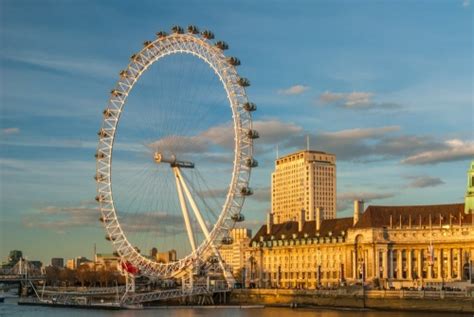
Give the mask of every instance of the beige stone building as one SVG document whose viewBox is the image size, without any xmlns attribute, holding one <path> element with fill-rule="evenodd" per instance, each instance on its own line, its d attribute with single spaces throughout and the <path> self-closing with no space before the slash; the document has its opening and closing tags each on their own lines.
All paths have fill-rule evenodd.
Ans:
<svg viewBox="0 0 474 317">
<path fill-rule="evenodd" d="M 233 243 L 229 245 L 223 245 L 219 247 L 219 252 L 223 261 L 232 268 L 232 272 L 238 281 L 241 274 L 242 267 L 243 269 L 247 260 L 246 256 L 247 254 L 245 251 L 247 250 L 251 240 L 251 230 L 244 228 L 233 228 L 230 233 Z"/>
<path fill-rule="evenodd" d="M 474 215 L 464 213 L 464 204 L 431 205 L 425 206 L 369 206 L 364 213 L 360 214 L 363 209 L 361 202 L 354 203 L 354 217 L 335 219 L 323 219 L 320 214 L 315 220 L 307 221 L 302 217 L 297 221 L 274 224 L 270 216 L 267 224 L 261 227 L 251 242 L 247 257 L 247 284 L 259 287 L 310 288 L 334 286 L 345 284 L 365 283 L 380 287 L 439 287 L 450 284 L 462 287 L 470 283 L 474 253 Z"/>
<path fill-rule="evenodd" d="M 275 163 L 275 170 L 272 174 L 271 193 L 271 202 L 273 222 L 278 223 L 297 220 L 300 216 L 301 210 L 305 210 L 304 216 L 306 220 L 310 221 L 315 219 L 318 207 L 323 219 L 331 219 L 336 217 L 336 159 L 335 155 L 318 151 L 304 150 L 277 159 Z"/>
</svg>

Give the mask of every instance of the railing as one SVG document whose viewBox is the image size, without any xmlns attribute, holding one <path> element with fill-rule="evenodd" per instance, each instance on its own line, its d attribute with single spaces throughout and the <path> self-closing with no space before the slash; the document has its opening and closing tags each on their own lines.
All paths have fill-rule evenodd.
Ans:
<svg viewBox="0 0 474 317">
<path fill-rule="evenodd" d="M 427 298 L 432 299 L 455 298 L 474 298 L 474 293 L 469 290 L 463 291 L 431 290 L 364 290 L 361 288 L 338 288 L 340 289 L 316 290 L 279 289 L 251 289 L 250 292 L 260 292 L 265 293 L 270 292 L 276 294 L 284 294 L 291 295 L 331 297 L 346 296 L 352 296 L 372 298 L 391 298 L 414 299 Z"/>
<path fill-rule="evenodd" d="M 205 285 L 196 285 L 191 288 L 185 288 L 166 290 L 161 290 L 152 292 L 144 293 L 130 293 L 125 295 L 122 301 L 125 305 L 130 305 L 153 301 L 166 300 L 180 298 L 184 298 L 193 296 L 206 295 L 210 296 L 215 293 L 231 291 L 227 288 L 215 287 L 208 287 Z"/>
</svg>

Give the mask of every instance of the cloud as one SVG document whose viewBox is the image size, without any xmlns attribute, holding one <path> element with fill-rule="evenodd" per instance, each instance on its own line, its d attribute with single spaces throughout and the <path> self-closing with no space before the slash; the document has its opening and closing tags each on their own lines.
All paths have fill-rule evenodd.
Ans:
<svg viewBox="0 0 474 317">
<path fill-rule="evenodd" d="M 4 53 L 0 56 L 1 58 L 15 62 L 22 63 L 39 67 L 46 69 L 70 73 L 71 74 L 82 74 L 98 78 L 109 77 L 117 73 L 117 69 L 121 69 L 117 65 L 113 65 L 107 60 L 90 59 L 77 57 L 65 56 L 48 54 L 44 54 L 44 52 L 35 52 L 29 51 L 22 53 L 8 54 Z"/>
<path fill-rule="evenodd" d="M 441 179 L 437 177 L 425 176 L 410 176 L 406 178 L 412 181 L 408 184 L 409 187 L 414 188 L 420 188 L 433 187 L 444 184 L 444 183 Z"/>
<path fill-rule="evenodd" d="M 474 141 L 465 141 L 457 139 L 450 139 L 439 145 L 439 148 L 431 150 L 423 151 L 410 156 L 402 160 L 402 163 L 407 164 L 413 165 L 434 164 L 445 162 L 464 160 L 468 160 L 474 157 Z"/>
<path fill-rule="evenodd" d="M 3 136 L 16 134 L 20 133 L 20 129 L 16 127 L 11 127 L 9 128 L 5 128 L 1 130 L 1 135 Z"/>
<path fill-rule="evenodd" d="M 171 135 L 151 143 L 148 145 L 154 152 L 175 153 L 188 153 L 205 152 L 209 147 L 210 141 L 200 135 L 196 136 L 185 136 Z"/>
<path fill-rule="evenodd" d="M 51 205 L 46 207 L 40 208 L 38 213 L 22 218 L 23 225 L 28 228 L 39 228 L 53 231 L 62 234 L 71 229 L 80 228 L 101 227 L 99 220 L 100 212 L 98 205 L 95 201 L 88 201 L 80 203 L 76 206 L 59 206 Z M 170 234 L 178 234 L 184 232 L 183 224 L 183 220 L 180 215 L 167 213 L 158 211 L 146 212 L 138 214 L 126 214 L 119 215 L 119 221 L 125 233 L 132 233 L 155 232 L 159 236 L 164 236 Z"/>
<path fill-rule="evenodd" d="M 463 0 L 462 5 L 462 6 L 466 8 L 470 6 L 470 0 Z"/>
<path fill-rule="evenodd" d="M 355 200 L 362 200 L 366 203 L 369 203 L 375 200 L 381 200 L 394 197 L 397 194 L 393 193 L 388 193 L 366 192 L 345 192 L 337 194 L 337 211 L 339 212 L 352 209 L 354 199 Z"/>
<path fill-rule="evenodd" d="M 321 135 L 329 138 L 338 139 L 354 140 L 358 139 L 373 138 L 377 138 L 382 136 L 388 133 L 398 131 L 400 130 L 400 126 L 383 126 L 385 127 L 369 128 L 360 128 L 350 129 L 333 132 L 326 132 Z"/>
<path fill-rule="evenodd" d="M 270 187 L 264 187 L 260 188 L 254 188 L 254 194 L 250 197 L 253 199 L 259 202 L 270 202 L 271 198 L 270 189 Z"/>
<path fill-rule="evenodd" d="M 309 89 L 310 88 L 309 86 L 299 85 L 295 85 L 288 88 L 279 90 L 278 89 L 278 94 L 283 95 L 298 95 L 303 93 Z"/>
<path fill-rule="evenodd" d="M 319 96 L 319 101 L 324 104 L 336 104 L 337 106 L 349 109 L 386 109 L 386 110 L 399 108 L 402 107 L 398 104 L 389 102 L 383 102 L 381 103 L 373 101 L 374 93 L 370 92 L 362 92 L 338 93 L 334 92 L 326 91 Z"/>
</svg>

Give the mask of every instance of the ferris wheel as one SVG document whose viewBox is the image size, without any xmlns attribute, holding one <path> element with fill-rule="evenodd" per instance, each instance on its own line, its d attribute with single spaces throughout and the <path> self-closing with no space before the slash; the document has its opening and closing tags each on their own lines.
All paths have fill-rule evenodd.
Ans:
<svg viewBox="0 0 474 317">
<path fill-rule="evenodd" d="M 239 76 L 235 68 L 241 64 L 238 58 L 225 56 L 228 45 L 222 41 L 212 42 L 214 34 L 208 30 L 200 32 L 196 26 L 189 26 L 186 31 L 175 25 L 170 34 L 158 32 L 155 40 L 144 42 L 144 47 L 137 53 L 132 55 L 128 67 L 120 72 L 120 77 L 111 93 L 107 108 L 103 112 L 103 118 L 96 155 L 97 200 L 100 204 L 101 220 L 105 228 L 107 240 L 111 241 L 116 252 L 126 264 L 142 275 L 161 278 L 177 277 L 194 265 L 212 257 L 219 256 L 219 246 L 233 243 L 230 231 L 237 222 L 245 221 L 241 211 L 245 198 L 253 193 L 249 185 L 251 170 L 259 164 L 253 157 L 253 140 L 260 136 L 252 127 L 252 112 L 256 110 L 256 105 L 248 100 L 246 90 L 250 83 L 247 79 Z M 158 261 L 155 255 L 148 255 L 142 249 L 161 240 L 169 248 L 185 250 L 187 254 L 165 261 Z M 153 95 L 150 104 L 137 97 L 134 104 L 130 104 L 134 89 L 146 75 L 154 64 L 161 64 L 148 85 L 142 85 Z M 195 74 L 195 63 L 203 64 L 211 76 L 207 88 L 194 88 L 201 85 L 206 75 Z M 189 85 L 184 87 L 182 78 L 175 79 L 175 87 L 170 87 L 169 83 L 177 72 L 188 79 Z M 144 236 L 153 241 L 142 247 L 137 246 L 138 241 L 145 240 Z M 140 159 L 148 165 L 148 170 L 138 171 Z M 220 168 L 217 158 L 227 158 L 227 166 Z M 144 128 L 147 122 L 151 128 L 143 134 L 135 133 Z M 209 100 L 220 92 L 223 97 L 218 101 Z M 127 122 L 128 118 L 136 118 L 136 123 Z M 130 172 L 121 176 L 121 169 Z M 132 164 L 130 157 L 137 158 Z M 171 64 L 178 59 L 180 64 Z M 128 166 L 133 165 L 136 171 Z"/>
</svg>

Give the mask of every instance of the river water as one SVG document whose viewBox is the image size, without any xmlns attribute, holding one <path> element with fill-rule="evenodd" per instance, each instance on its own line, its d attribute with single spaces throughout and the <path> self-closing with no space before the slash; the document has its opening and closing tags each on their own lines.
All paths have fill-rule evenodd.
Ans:
<svg viewBox="0 0 474 317">
<path fill-rule="evenodd" d="M 153 316 L 166 317 L 205 317 L 203 316 L 218 317 L 290 317 L 428 317 L 467 316 L 465 315 L 457 315 L 446 313 L 392 312 L 393 311 L 371 311 L 349 310 L 309 309 L 300 308 L 296 309 L 284 308 L 244 308 L 246 309 L 235 308 L 152 308 L 140 310 L 117 310 L 119 311 L 63 308 L 59 308 L 36 306 L 21 306 L 17 305 L 17 298 L 6 298 L 4 303 L 0 303 L 0 316 L 49 317 L 60 317 L 64 316 L 73 317 L 108 316 L 119 317 L 149 317 Z"/>
</svg>

